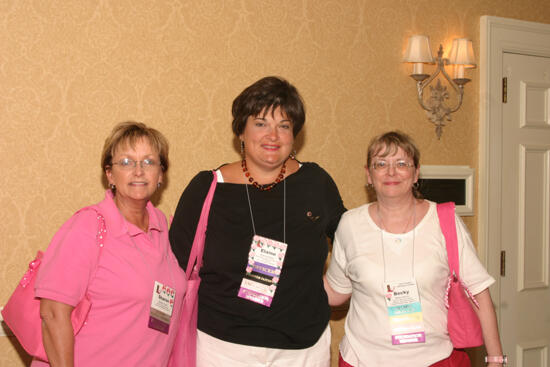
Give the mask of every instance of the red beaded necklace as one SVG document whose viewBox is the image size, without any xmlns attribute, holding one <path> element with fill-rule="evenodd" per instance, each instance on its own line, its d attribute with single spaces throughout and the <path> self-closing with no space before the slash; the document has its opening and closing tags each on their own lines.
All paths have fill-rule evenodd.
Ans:
<svg viewBox="0 0 550 367">
<path fill-rule="evenodd" d="M 251 176 L 246 164 L 246 159 L 243 158 L 241 165 L 245 176 L 252 185 L 257 188 L 263 191 L 267 191 L 271 189 L 277 184 L 282 181 L 286 172 L 286 161 L 284 162 L 278 175 L 274 182 L 270 183 L 271 184 L 262 185 L 255 181 L 253 177 Z"/>
</svg>

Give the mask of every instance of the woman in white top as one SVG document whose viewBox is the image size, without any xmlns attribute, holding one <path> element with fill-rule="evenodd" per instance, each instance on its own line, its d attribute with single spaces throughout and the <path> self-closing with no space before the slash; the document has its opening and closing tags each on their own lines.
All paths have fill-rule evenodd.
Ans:
<svg viewBox="0 0 550 367">
<path fill-rule="evenodd" d="M 388 132 L 373 139 L 369 146 L 366 167 L 368 186 L 376 191 L 377 201 L 351 210 L 343 215 L 335 236 L 331 261 L 326 276 L 325 285 L 331 306 L 351 300 L 345 324 L 345 335 L 340 344 L 340 366 L 435 366 L 470 366 L 466 352 L 454 350 L 447 331 L 447 311 L 444 300 L 449 270 L 444 236 L 441 231 L 435 203 L 422 199 L 416 188 L 419 174 L 419 151 L 408 136 L 399 132 Z M 479 261 L 469 234 L 460 218 L 456 217 L 461 277 L 481 306 L 476 310 L 481 322 L 485 344 L 490 360 L 499 360 L 502 354 L 495 313 L 488 288 L 494 281 Z M 396 306 L 405 306 L 405 315 L 395 315 Z M 488 366 L 495 367 L 503 364 L 490 362 Z"/>
</svg>

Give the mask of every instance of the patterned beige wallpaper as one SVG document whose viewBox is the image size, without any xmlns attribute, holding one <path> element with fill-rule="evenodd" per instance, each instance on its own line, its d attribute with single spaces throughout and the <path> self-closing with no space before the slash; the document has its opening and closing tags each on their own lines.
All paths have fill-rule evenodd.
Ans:
<svg viewBox="0 0 550 367">
<path fill-rule="evenodd" d="M 467 85 L 464 105 L 438 140 L 415 99 L 415 87 L 408 66 L 400 63 L 408 36 L 417 33 L 430 35 L 434 52 L 439 42 L 448 47 L 453 38 L 463 36 L 473 38 L 475 51 L 479 56 L 479 17 L 486 14 L 550 23 L 550 10 L 546 0 L 473 0 L 469 1 L 387 0 L 106 0 L 74 1 L 4 0 L 0 2 L 0 151 L 3 169 L 0 179 L 0 305 L 4 304 L 25 267 L 37 249 L 44 249 L 57 228 L 78 208 L 103 198 L 102 174 L 99 161 L 103 139 L 115 123 L 127 119 L 141 120 L 161 130 L 170 139 L 172 168 L 158 204 L 165 213 L 172 214 L 183 187 L 198 170 L 212 168 L 238 158 L 230 128 L 230 107 L 232 99 L 247 85 L 265 75 L 281 75 L 294 83 L 305 97 L 308 117 L 298 153 L 299 160 L 319 162 L 333 175 L 349 208 L 366 202 L 363 167 L 366 144 L 372 136 L 388 129 L 402 129 L 418 141 L 425 164 L 456 164 L 477 167 L 478 145 L 478 70 L 471 71 L 473 82 Z M 0 337 L 0 366 L 24 366 L 20 353 L 8 338 Z M 343 326 L 342 321 L 334 323 L 335 342 L 341 337 Z M 475 217 L 466 219 L 475 236 Z"/>
</svg>

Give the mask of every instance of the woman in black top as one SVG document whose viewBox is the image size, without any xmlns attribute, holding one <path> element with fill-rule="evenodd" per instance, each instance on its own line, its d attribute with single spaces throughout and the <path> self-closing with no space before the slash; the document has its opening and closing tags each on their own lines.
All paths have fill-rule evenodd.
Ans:
<svg viewBox="0 0 550 367">
<path fill-rule="evenodd" d="M 329 366 L 330 331 L 328 325 L 330 311 L 322 279 L 323 270 L 328 251 L 326 237 L 332 238 L 341 215 L 345 210 L 337 188 L 328 173 L 314 163 L 301 163 L 292 155 L 294 140 L 305 122 L 304 108 L 300 95 L 291 83 L 276 77 L 266 77 L 246 88 L 233 102 L 233 131 L 240 141 L 243 160 L 224 165 L 215 171 L 218 183 L 210 211 L 199 294 L 197 365 L 202 366 Z M 181 196 L 170 231 L 170 242 L 182 268 L 186 267 L 202 205 L 212 179 L 211 171 L 202 171 L 194 177 Z"/>
</svg>

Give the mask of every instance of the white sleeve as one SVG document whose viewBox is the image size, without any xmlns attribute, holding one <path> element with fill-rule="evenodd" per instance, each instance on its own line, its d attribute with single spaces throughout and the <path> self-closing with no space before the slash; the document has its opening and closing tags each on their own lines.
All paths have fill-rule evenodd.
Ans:
<svg viewBox="0 0 550 367">
<path fill-rule="evenodd" d="M 326 275 L 328 281 L 330 285 L 336 292 L 344 294 L 352 293 L 352 281 L 347 277 L 346 272 L 347 263 L 346 252 L 345 250 L 347 246 L 351 246 L 351 243 L 347 243 L 346 238 L 353 238 L 350 236 L 346 235 L 345 221 L 343 217 L 335 233 L 330 262 Z"/>
<path fill-rule="evenodd" d="M 496 281 L 490 276 L 485 268 L 478 258 L 477 253 L 468 230 L 461 218 L 455 214 L 455 219 L 459 252 L 459 268 L 460 277 L 469 289 L 474 295 L 479 293 L 487 288 Z"/>
</svg>

